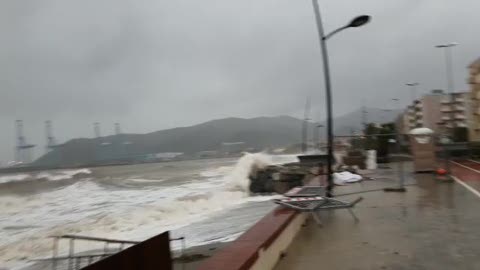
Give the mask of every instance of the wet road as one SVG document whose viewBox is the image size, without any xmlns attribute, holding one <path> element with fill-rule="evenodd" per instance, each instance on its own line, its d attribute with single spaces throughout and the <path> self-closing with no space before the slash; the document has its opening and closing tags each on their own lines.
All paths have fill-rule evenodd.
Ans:
<svg viewBox="0 0 480 270">
<path fill-rule="evenodd" d="M 324 227 L 319 227 L 313 222 L 308 223 L 302 230 L 289 248 L 285 257 L 277 265 L 276 270 L 307 269 L 338 269 L 347 270 L 388 269 L 397 270 L 410 269 L 480 269 L 480 261 L 478 257 L 480 249 L 480 210 L 480 198 L 468 189 L 456 182 L 443 183 L 436 180 L 430 174 L 419 174 L 415 176 L 416 185 L 407 187 L 407 193 L 370 192 L 362 194 L 365 200 L 359 204 L 355 210 L 361 221 L 357 224 L 345 210 L 323 213 Z M 479 182 L 480 174 L 457 165 L 453 169 L 460 177 L 469 178 L 463 182 L 470 184 Z M 344 193 L 368 188 L 369 185 L 379 185 L 372 181 L 358 185 L 342 187 Z M 358 195 L 341 198 L 351 200 L 355 199 Z"/>
<path fill-rule="evenodd" d="M 472 192 L 480 195 L 480 163 L 476 161 L 472 160 L 462 160 L 460 161 L 452 161 L 451 169 L 456 181 L 468 188 L 472 189 Z"/>
</svg>

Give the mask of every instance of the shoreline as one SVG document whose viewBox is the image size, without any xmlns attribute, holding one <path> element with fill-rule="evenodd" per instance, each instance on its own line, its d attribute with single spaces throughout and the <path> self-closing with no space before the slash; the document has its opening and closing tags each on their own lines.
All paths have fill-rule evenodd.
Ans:
<svg viewBox="0 0 480 270">
<path fill-rule="evenodd" d="M 86 164 L 71 166 L 36 166 L 14 167 L 0 167 L 0 174 L 15 174 L 19 173 L 40 172 L 50 170 L 70 170 L 86 168 L 112 167 L 127 166 L 139 165 L 148 164 L 156 164 L 176 162 L 190 161 L 207 160 L 217 160 L 221 159 L 238 158 L 242 155 L 232 155 L 230 156 L 214 157 L 202 158 L 180 159 L 165 160 L 161 161 L 147 162 L 139 162 L 135 163 L 125 162 L 114 163 L 102 164 Z"/>
</svg>

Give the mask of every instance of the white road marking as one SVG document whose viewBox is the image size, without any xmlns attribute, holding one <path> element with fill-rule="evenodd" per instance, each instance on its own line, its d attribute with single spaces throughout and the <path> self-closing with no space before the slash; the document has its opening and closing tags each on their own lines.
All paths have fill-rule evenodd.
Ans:
<svg viewBox="0 0 480 270">
<path fill-rule="evenodd" d="M 468 159 L 468 161 L 473 162 L 479 164 L 480 164 L 480 162 L 470 159 Z"/>
<path fill-rule="evenodd" d="M 463 167 L 471 170 L 475 172 L 480 174 L 480 171 L 464 165 L 454 161 L 450 161 L 453 163 Z"/>
<path fill-rule="evenodd" d="M 475 189 L 467 184 L 465 182 L 458 178 L 452 175 L 452 178 L 458 183 L 467 189 L 480 198 L 480 192 Z M 461 164 L 453 161 L 451 161 L 451 162 L 466 168 L 471 170 L 480 174 L 480 171 L 474 169 Z"/>
</svg>

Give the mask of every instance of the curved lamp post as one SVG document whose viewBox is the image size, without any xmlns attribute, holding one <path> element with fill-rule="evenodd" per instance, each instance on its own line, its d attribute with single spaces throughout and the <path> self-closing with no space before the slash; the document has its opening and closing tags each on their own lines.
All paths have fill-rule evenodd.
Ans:
<svg viewBox="0 0 480 270">
<path fill-rule="evenodd" d="M 416 82 L 413 83 L 407 83 L 406 85 L 410 87 L 411 89 L 412 101 L 412 105 L 415 101 L 417 96 L 417 86 L 420 84 Z"/>
<path fill-rule="evenodd" d="M 435 45 L 435 48 L 444 49 L 445 57 L 446 72 L 447 92 L 450 97 L 450 101 L 453 102 L 455 99 L 453 93 L 455 92 L 454 77 L 452 63 L 452 51 L 453 47 L 457 46 L 459 44 L 455 42 L 452 43 Z M 456 125 L 455 121 L 452 121 L 453 127 L 455 129 Z M 451 130 L 453 136 L 453 129 Z M 445 127 L 449 128 L 448 127 L 447 124 Z"/>
<path fill-rule="evenodd" d="M 362 15 L 355 18 L 348 24 L 333 31 L 325 36 L 322 21 L 319 6 L 317 0 L 312 0 L 314 10 L 321 49 L 323 64 L 324 76 L 326 92 L 327 125 L 327 149 L 328 153 L 327 162 L 327 180 L 328 184 L 326 194 L 329 198 L 333 196 L 333 187 L 334 185 L 332 176 L 333 154 L 333 142 L 334 144 L 333 131 L 332 107 L 331 84 L 330 77 L 329 62 L 326 41 L 337 33 L 348 28 L 359 27 L 369 22 L 371 17 L 367 15 Z"/>
<path fill-rule="evenodd" d="M 451 93 L 455 93 L 454 78 L 452 64 L 452 52 L 451 48 L 452 48 L 458 45 L 458 43 L 453 43 L 436 45 L 435 48 L 437 48 L 444 49 L 445 55 L 446 72 L 447 84 L 447 90 Z"/>
</svg>

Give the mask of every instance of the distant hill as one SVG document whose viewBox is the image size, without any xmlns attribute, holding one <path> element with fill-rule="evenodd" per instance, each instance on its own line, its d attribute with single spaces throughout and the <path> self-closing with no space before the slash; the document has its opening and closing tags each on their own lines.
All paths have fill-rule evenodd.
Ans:
<svg viewBox="0 0 480 270">
<path fill-rule="evenodd" d="M 127 156 L 132 157 L 157 153 L 174 152 L 180 152 L 191 156 L 199 152 L 220 150 L 224 142 L 244 142 L 243 147 L 260 150 L 301 143 L 301 129 L 303 120 L 288 116 L 278 116 L 276 117 L 260 117 L 248 119 L 238 118 L 228 118 L 210 121 L 193 126 L 168 129 L 145 134 L 125 134 L 104 137 L 97 139 L 72 139 L 59 148 L 55 149 L 36 160 L 33 166 L 50 166 L 54 165 L 69 166 L 78 166 L 95 164 L 101 162 L 107 162 L 121 159 Z M 338 117 L 335 121 L 335 134 L 350 134 L 350 129 L 361 130 L 361 117 L 360 110 Z M 311 130 L 316 124 L 311 123 L 309 129 Z M 372 115 L 376 113 L 370 108 Z"/>
<path fill-rule="evenodd" d="M 197 125 L 163 130 L 145 134 L 123 134 L 116 136 L 109 136 L 97 139 L 74 139 L 67 142 L 61 147 L 50 152 L 36 160 L 34 165 L 41 166 L 50 166 L 54 164 L 60 164 L 64 166 L 79 166 L 85 164 L 92 164 L 102 161 L 114 160 L 124 156 L 139 156 L 149 154 L 171 152 L 179 152 L 191 155 L 198 152 L 219 150 L 225 142 L 244 142 L 244 147 L 261 150 L 270 147 L 277 147 L 297 143 L 301 140 L 301 132 L 302 120 L 287 116 L 279 116 L 277 117 L 260 117 L 248 119 L 238 118 L 228 118 L 210 121 Z"/>
</svg>

